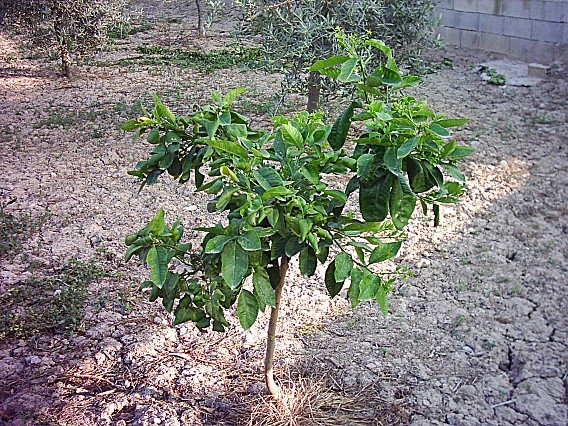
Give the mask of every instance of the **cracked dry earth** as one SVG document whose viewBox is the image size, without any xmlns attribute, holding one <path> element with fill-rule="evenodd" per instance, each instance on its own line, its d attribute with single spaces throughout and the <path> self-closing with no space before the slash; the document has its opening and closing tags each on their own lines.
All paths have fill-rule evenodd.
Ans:
<svg viewBox="0 0 568 426">
<path fill-rule="evenodd" d="M 487 57 L 448 51 L 454 66 L 425 77 L 425 83 L 412 93 L 448 116 L 473 118 L 454 138 L 478 149 L 465 164 L 469 191 L 461 205 L 443 207 L 442 225 L 436 228 L 418 212 L 408 230 L 410 237 L 396 261 L 412 270 L 415 276 L 398 285 L 392 295 L 389 317 L 383 317 L 375 304 L 365 304 L 352 311 L 343 298 L 327 299 L 321 270 L 311 279 L 302 278 L 293 264 L 278 333 L 278 372 L 301 370 L 302 374 L 325 374 L 333 392 L 357 394 L 370 401 L 366 424 L 459 425 L 566 425 L 568 421 L 568 289 L 567 270 L 568 240 L 567 81 L 560 70 L 534 87 L 498 87 L 482 82 L 473 67 Z M 0 258 L 0 288 L 2 292 L 61 265 L 70 257 L 96 260 L 115 273 L 90 283 L 87 304 L 79 329 L 72 334 L 32 335 L 25 338 L 7 337 L 0 341 L 0 424 L 11 425 L 224 425 L 245 424 L 259 398 L 266 314 L 246 333 L 237 327 L 224 334 L 200 335 L 190 324 L 173 328 L 165 311 L 136 291 L 137 283 L 147 273 L 141 265 L 122 263 L 123 237 L 145 223 L 163 206 L 171 219 L 181 217 L 189 228 L 212 223 L 204 214 L 205 199 L 165 179 L 138 194 L 138 184 L 125 173 L 146 153 L 116 126 L 136 112 L 129 108 L 138 100 L 146 105 L 155 91 L 180 114 L 196 101 L 206 99 L 213 89 L 224 91 L 239 84 L 253 88 L 240 106 L 261 105 L 278 87 L 278 77 L 234 69 L 203 73 L 196 69 L 165 66 L 82 66 L 70 81 L 56 76 L 53 63 L 25 58 L 8 36 L 2 34 L 0 73 L 0 191 L 17 201 L 5 209 L 11 214 L 46 218 L 41 228 L 24 239 L 21 250 Z M 140 38 L 125 41 L 99 56 L 127 57 Z M 156 31 L 137 35 L 158 44 L 164 32 Z M 335 421 L 314 424 L 345 424 L 338 415 Z M 255 122 L 266 123 L 259 115 Z"/>
</svg>

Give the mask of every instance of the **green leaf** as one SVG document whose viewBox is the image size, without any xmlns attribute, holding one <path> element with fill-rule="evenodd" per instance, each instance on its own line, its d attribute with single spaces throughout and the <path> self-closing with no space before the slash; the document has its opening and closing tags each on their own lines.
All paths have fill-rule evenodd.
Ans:
<svg viewBox="0 0 568 426">
<path fill-rule="evenodd" d="M 396 155 L 398 159 L 404 158 L 405 157 L 411 153 L 418 145 L 418 143 L 420 139 L 420 137 L 412 137 L 403 143 L 397 150 Z"/>
<path fill-rule="evenodd" d="M 334 277 L 336 282 L 342 282 L 346 280 L 350 276 L 353 265 L 353 261 L 352 256 L 345 252 L 340 252 L 337 256 L 334 262 L 335 266 Z"/>
<path fill-rule="evenodd" d="M 354 73 L 359 59 L 357 58 L 350 58 L 342 64 L 340 73 L 336 80 L 346 83 L 355 82 L 359 81 L 360 77 Z"/>
<path fill-rule="evenodd" d="M 446 129 L 446 128 L 434 122 L 429 125 L 429 129 L 433 132 L 439 136 L 443 137 L 441 138 L 446 138 L 450 136 L 450 134 Z"/>
<path fill-rule="evenodd" d="M 395 85 L 401 82 L 402 80 L 400 73 L 385 66 L 379 66 L 372 75 L 374 77 L 379 79 L 383 83 L 387 85 Z"/>
<path fill-rule="evenodd" d="M 301 171 L 303 175 L 308 181 L 314 185 L 317 185 L 320 181 L 320 176 L 317 167 L 311 164 L 307 164 L 303 166 L 302 165 Z"/>
<path fill-rule="evenodd" d="M 361 270 L 357 268 L 353 268 L 351 272 L 351 284 L 348 291 L 348 296 L 351 303 L 352 309 L 358 306 L 360 302 L 360 284 L 363 274 Z"/>
<path fill-rule="evenodd" d="M 371 222 L 381 222 L 387 217 L 389 209 L 390 192 L 394 176 L 391 172 L 383 171 L 382 177 L 376 180 L 373 184 L 366 186 L 360 185 L 359 201 L 361 213 L 364 219 Z"/>
<path fill-rule="evenodd" d="M 444 164 L 442 165 L 444 169 L 450 176 L 459 181 L 463 183 L 465 182 L 466 178 L 459 168 L 454 165 L 448 164 Z"/>
<path fill-rule="evenodd" d="M 276 302 L 274 290 L 271 284 L 270 277 L 266 269 L 260 266 L 256 266 L 253 275 L 253 281 L 254 289 L 256 293 L 264 303 L 275 308 Z"/>
<path fill-rule="evenodd" d="M 347 201 L 347 196 L 343 191 L 337 190 L 322 190 L 323 194 L 330 196 L 341 203 L 345 204 Z"/>
<path fill-rule="evenodd" d="M 235 101 L 237 97 L 246 92 L 248 89 L 244 87 L 239 87 L 232 90 L 227 94 L 225 95 L 224 100 L 225 103 L 230 104 Z"/>
<path fill-rule="evenodd" d="M 282 131 L 282 135 L 284 139 L 298 148 L 303 147 L 304 143 L 303 137 L 300 131 L 294 126 L 290 124 L 285 124 L 281 126 Z"/>
<path fill-rule="evenodd" d="M 197 322 L 205 318 L 206 314 L 200 309 L 192 307 L 188 307 L 186 308 L 180 308 L 176 309 L 175 314 L 174 325 L 178 325 L 184 323 L 188 321 Z"/>
<path fill-rule="evenodd" d="M 264 190 L 268 190 L 274 187 L 282 186 L 282 179 L 280 175 L 277 171 L 270 167 L 264 167 L 257 170 L 253 171 L 253 175 L 259 184 Z"/>
<path fill-rule="evenodd" d="M 161 235 L 164 231 L 166 227 L 165 220 L 164 221 L 165 213 L 162 207 L 156 215 L 148 224 L 146 227 L 151 234 L 157 235 Z"/>
<path fill-rule="evenodd" d="M 344 282 L 337 282 L 335 278 L 335 271 L 336 269 L 335 264 L 335 260 L 329 264 L 325 274 L 325 284 L 328 291 L 331 297 L 335 297 L 341 290 Z"/>
<path fill-rule="evenodd" d="M 133 131 L 145 125 L 141 123 L 136 119 L 131 119 L 121 124 L 120 128 L 125 131 Z"/>
<path fill-rule="evenodd" d="M 317 264 L 317 258 L 315 252 L 311 246 L 307 246 L 300 252 L 299 259 L 299 265 L 301 273 L 306 276 L 312 276 L 315 272 Z"/>
<path fill-rule="evenodd" d="M 442 148 L 439 155 L 443 158 L 449 156 L 455 149 L 457 145 L 456 141 L 450 141 L 442 147 Z"/>
<path fill-rule="evenodd" d="M 205 248 L 205 253 L 221 253 L 226 245 L 233 238 L 226 235 L 219 235 L 214 237 L 207 241 Z"/>
<path fill-rule="evenodd" d="M 373 250 L 369 259 L 369 264 L 377 263 L 393 258 L 397 254 L 401 247 L 402 243 L 400 242 L 391 242 L 387 243 L 379 243 L 374 250 Z"/>
<path fill-rule="evenodd" d="M 332 148 L 336 151 L 342 148 L 346 140 L 351 124 L 351 120 L 354 114 L 354 109 L 356 104 L 352 102 L 338 117 L 334 123 L 332 127 L 331 131 L 328 137 L 328 142 Z"/>
<path fill-rule="evenodd" d="M 249 329 L 253 325 L 257 318 L 259 309 L 259 305 L 258 301 L 254 295 L 247 290 L 243 289 L 240 294 L 238 300 L 237 309 L 237 313 L 240 323 L 245 330 Z"/>
<path fill-rule="evenodd" d="M 359 300 L 361 301 L 365 301 L 374 299 L 380 285 L 380 281 L 378 277 L 368 271 L 364 271 L 364 275 L 359 284 L 360 289 Z"/>
<path fill-rule="evenodd" d="M 278 186 L 278 187 L 271 188 L 263 193 L 261 197 L 263 201 L 266 201 L 272 198 L 279 197 L 284 197 L 292 194 L 294 193 L 290 190 L 282 186 Z"/>
<path fill-rule="evenodd" d="M 449 119 L 437 120 L 435 123 L 445 128 L 462 126 L 463 125 L 470 121 L 470 119 L 464 118 L 459 118 L 455 119 Z"/>
<path fill-rule="evenodd" d="M 241 246 L 234 241 L 232 241 L 226 244 L 221 254 L 221 274 L 227 285 L 232 289 L 237 288 L 241 283 L 248 269 L 248 254 Z"/>
<path fill-rule="evenodd" d="M 157 287 L 161 288 L 163 285 L 165 283 L 168 271 L 168 264 L 169 260 L 168 251 L 166 248 L 159 246 L 152 246 L 148 252 L 146 260 L 151 269 L 150 270 L 150 277 L 152 281 Z"/>
<path fill-rule="evenodd" d="M 389 202 L 391 218 L 396 228 L 400 230 L 407 224 L 411 217 L 415 208 L 417 198 L 406 182 L 404 177 L 400 176 L 393 182 Z"/>
<path fill-rule="evenodd" d="M 387 296 L 388 292 L 382 284 L 377 291 L 376 296 L 376 300 L 379 305 L 380 308 L 383 315 L 387 316 L 388 314 L 388 308 L 389 306 Z"/>
<path fill-rule="evenodd" d="M 258 233 L 253 229 L 251 229 L 238 237 L 237 241 L 244 250 L 249 251 L 256 251 L 261 249 L 262 245 L 260 237 Z"/>
<path fill-rule="evenodd" d="M 391 48 L 386 45 L 383 41 L 375 39 L 365 40 L 365 45 L 374 47 L 382 51 L 387 57 L 388 58 L 392 58 L 392 52 Z"/>
<path fill-rule="evenodd" d="M 220 124 L 218 120 L 203 120 L 203 124 L 209 137 L 209 138 L 213 138 L 218 129 Z"/>
<path fill-rule="evenodd" d="M 465 157 L 471 154 L 476 151 L 475 149 L 467 146 L 457 146 L 453 151 L 452 153 L 447 156 L 450 158 L 460 158 Z"/>
<path fill-rule="evenodd" d="M 175 115 L 171 113 L 171 112 L 168 107 L 163 104 L 158 96 L 159 95 L 154 95 L 155 109 L 156 116 L 162 118 L 160 117 L 165 117 L 169 119 L 170 121 L 175 122 Z"/>
<path fill-rule="evenodd" d="M 297 236 L 293 235 L 289 238 L 288 237 L 285 247 L 285 252 L 286 256 L 291 257 L 292 257 L 301 252 L 305 245 L 304 243 L 300 243 L 300 242 Z"/>
<path fill-rule="evenodd" d="M 318 71 L 327 68 L 342 64 L 350 58 L 347 56 L 343 56 L 337 55 L 339 56 L 335 56 L 325 59 L 316 61 L 308 70 L 310 72 Z"/>
<path fill-rule="evenodd" d="M 221 151 L 238 156 L 244 159 L 248 159 L 248 151 L 242 146 L 235 142 L 224 140 L 207 140 L 206 143 L 210 146 Z"/>
</svg>

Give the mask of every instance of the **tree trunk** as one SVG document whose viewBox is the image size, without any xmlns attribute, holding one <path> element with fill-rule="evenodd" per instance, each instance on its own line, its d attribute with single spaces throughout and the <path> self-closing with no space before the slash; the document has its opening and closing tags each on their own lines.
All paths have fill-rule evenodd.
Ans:
<svg viewBox="0 0 568 426">
<path fill-rule="evenodd" d="M 61 61 L 62 69 L 62 73 L 65 77 L 69 78 L 71 74 L 71 57 L 69 49 L 68 42 L 67 38 L 65 34 L 63 18 L 63 11 L 61 10 L 57 1 L 53 1 L 51 4 L 52 13 L 55 15 L 54 24 L 54 30 L 59 50 Z"/>
<path fill-rule="evenodd" d="M 311 113 L 317 110 L 319 106 L 320 99 L 321 85 L 321 80 L 319 72 L 310 72 L 308 80 L 308 92 L 307 111 Z"/>
<path fill-rule="evenodd" d="M 268 328 L 267 343 L 265 359 L 265 379 L 266 385 L 271 395 L 275 397 L 278 397 L 280 393 L 280 388 L 276 383 L 274 379 L 273 368 L 273 362 L 275 346 L 276 329 L 282 292 L 285 282 L 286 275 L 288 268 L 288 263 L 289 259 L 286 255 L 281 258 L 280 269 L 280 278 L 279 283 L 275 291 L 275 306 L 271 310 L 271 314 Z"/>
<path fill-rule="evenodd" d="M 203 15 L 203 10 L 201 2 L 201 0 L 195 0 L 196 2 L 198 18 L 198 22 L 197 31 L 198 37 L 205 37 L 206 33 Z"/>
</svg>

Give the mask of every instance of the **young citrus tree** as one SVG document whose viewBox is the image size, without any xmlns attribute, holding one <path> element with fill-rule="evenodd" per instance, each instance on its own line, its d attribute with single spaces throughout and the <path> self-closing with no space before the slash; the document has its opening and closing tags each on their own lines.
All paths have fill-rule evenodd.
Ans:
<svg viewBox="0 0 568 426">
<path fill-rule="evenodd" d="M 440 203 L 455 202 L 462 193 L 464 177 L 456 166 L 458 159 L 474 151 L 451 140 L 448 128 L 465 122 L 435 114 L 425 103 L 400 94 L 402 88 L 419 84 L 419 78 L 402 76 L 389 48 L 379 41 L 339 35 L 346 54 L 316 62 L 311 69 L 356 87 L 360 97 L 351 101 L 333 124 L 326 124 L 319 113 L 300 112 L 292 118 L 275 117 L 273 130 L 269 132 L 250 129 L 247 118 L 232 109 L 231 104 L 245 89 L 236 89 L 224 96 L 213 92 L 213 104 L 202 106 L 186 117 L 175 116 L 156 96 L 153 113 L 124 123 L 123 130 L 136 131 L 135 139 L 147 132 L 147 142 L 153 146 L 150 156 L 129 173 L 151 185 L 165 171 L 182 184 L 193 176 L 197 191 L 204 191 L 211 195 L 208 211 L 225 213 L 226 221 L 207 228 L 196 228 L 205 234 L 198 248 L 182 241 L 184 228 L 178 220 L 168 226 L 163 209 L 141 230 L 127 237 L 126 261 L 135 255 L 150 266 L 150 278 L 140 288 L 150 288 L 150 301 L 161 299 L 164 307 L 174 315 L 176 325 L 192 320 L 200 330 L 224 331 L 229 324 L 223 312 L 235 305 L 240 324 L 247 330 L 256 321 L 259 311 L 270 309 L 265 365 L 266 384 L 272 395 L 280 394 L 273 373 L 275 334 L 282 293 L 290 260 L 297 256 L 301 273 L 307 276 L 314 274 L 318 264 L 325 265 L 325 287 L 332 298 L 345 289 L 353 308 L 363 301 L 376 300 L 385 315 L 388 311 L 387 296 L 396 277 L 404 272 L 381 273 L 375 265 L 395 257 L 405 236 L 403 230 L 419 201 L 425 211 L 432 204 L 437 218 Z M 352 121 L 363 121 L 366 129 L 359 137 L 346 141 Z M 369 58 L 378 54 L 384 57 L 383 64 L 372 70 L 365 69 Z M 359 207 L 347 204 L 353 196 Z M 339 185 L 342 175 L 347 183 L 345 187 Z"/>
</svg>

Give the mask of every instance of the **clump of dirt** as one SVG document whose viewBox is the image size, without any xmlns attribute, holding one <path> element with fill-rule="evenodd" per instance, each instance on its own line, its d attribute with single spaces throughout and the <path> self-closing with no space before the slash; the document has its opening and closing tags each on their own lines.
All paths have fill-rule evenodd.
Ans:
<svg viewBox="0 0 568 426">
<path fill-rule="evenodd" d="M 135 56 L 139 44 L 163 45 L 172 34 L 194 34 L 193 2 L 147 2 L 147 28 L 99 54 L 93 64 L 80 66 L 71 81 L 57 76 L 54 64 L 41 59 L 27 59 L 7 34 L 0 35 L 0 90 L 2 194 L 17 200 L 5 208 L 12 217 L 42 218 L 41 225 L 20 240 L 20 248 L 0 257 L 0 290 L 4 293 L 52 270 L 60 270 L 69 258 L 93 259 L 112 272 L 88 284 L 88 302 L 79 328 L 72 334 L 40 334 L 4 338 L 0 343 L 0 424 L 131 425 L 245 424 L 263 403 L 261 374 L 266 316 L 246 332 L 236 327 L 223 334 L 200 335 L 190 324 L 174 327 L 165 311 L 137 291 L 137 284 L 147 273 L 141 265 L 122 263 L 124 236 L 143 226 L 163 206 L 170 218 L 181 217 L 188 227 L 206 226 L 205 198 L 164 179 L 138 194 L 138 183 L 125 173 L 146 154 L 144 144 L 134 144 L 117 126 L 149 105 L 155 91 L 178 113 L 186 112 L 194 102 L 205 100 L 214 89 L 225 92 L 236 86 L 252 87 L 240 106 L 254 114 L 278 89 L 279 77 L 235 68 L 205 73 L 195 68 L 163 64 L 111 64 Z M 278 370 L 326 377 L 325 386 L 338 395 L 368 397 L 369 424 L 559 425 L 568 423 L 566 396 L 568 368 L 567 207 L 567 81 L 557 72 L 533 87 L 500 87 L 480 82 L 475 65 L 491 58 L 479 54 L 445 51 L 452 65 L 426 77 L 413 94 L 451 117 L 471 117 L 471 121 L 454 135 L 457 140 L 478 150 L 467 162 L 468 194 L 461 205 L 443 207 L 442 226 L 434 228 L 430 220 L 417 213 L 409 229 L 410 238 L 396 261 L 409 267 L 416 276 L 399 284 L 391 298 L 390 315 L 385 318 L 375 304 L 364 304 L 352 312 L 344 298 L 328 299 L 321 271 L 307 280 L 293 264 L 278 333 Z M 218 27 L 211 28 L 216 47 L 230 42 Z M 268 123 L 266 116 L 255 114 L 257 123 Z"/>
</svg>

